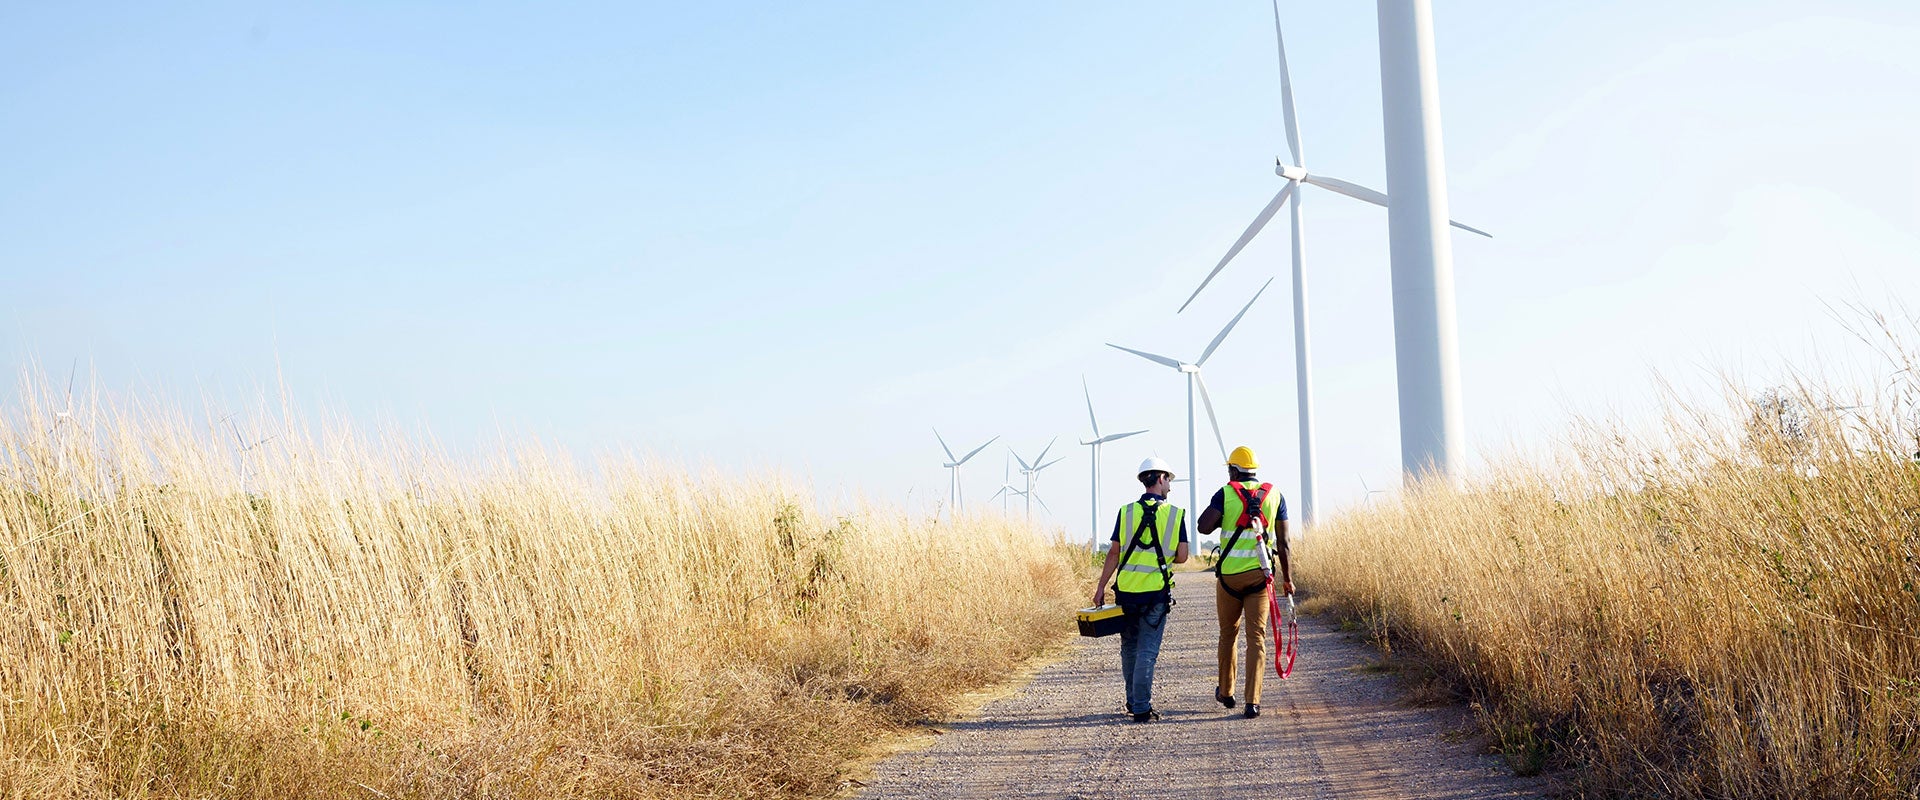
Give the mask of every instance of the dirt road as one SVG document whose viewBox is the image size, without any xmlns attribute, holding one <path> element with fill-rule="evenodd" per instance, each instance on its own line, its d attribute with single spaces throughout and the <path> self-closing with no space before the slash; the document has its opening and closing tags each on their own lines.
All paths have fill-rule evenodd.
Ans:
<svg viewBox="0 0 1920 800">
<path fill-rule="evenodd" d="M 1539 780 L 1514 778 L 1497 757 L 1484 755 L 1462 709 L 1416 709 L 1397 704 L 1394 678 L 1362 669 L 1378 659 L 1371 650 L 1324 619 L 1303 618 L 1299 660 L 1291 679 L 1269 680 L 1261 718 L 1250 720 L 1213 702 L 1216 636 L 1211 575 L 1180 575 L 1155 685 L 1155 703 L 1164 719 L 1137 725 L 1121 713 L 1125 696 L 1119 678 L 1118 637 L 1080 640 L 1069 657 L 1040 671 L 1026 687 L 984 706 L 975 717 L 949 725 L 930 747 L 893 756 L 880 764 L 858 797 L 969 800 L 989 798 L 1356 798 L 1361 799 L 1535 797 L 1547 788 Z"/>
</svg>

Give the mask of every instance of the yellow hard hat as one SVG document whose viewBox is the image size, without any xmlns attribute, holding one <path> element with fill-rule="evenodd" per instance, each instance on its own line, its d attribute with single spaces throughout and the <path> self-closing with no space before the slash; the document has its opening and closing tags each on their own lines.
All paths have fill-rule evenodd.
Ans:
<svg viewBox="0 0 1920 800">
<path fill-rule="evenodd" d="M 1239 446 L 1232 451 L 1227 462 L 1228 465 L 1245 470 L 1253 470 L 1258 468 L 1256 456 L 1251 448 L 1244 446 Z"/>
</svg>

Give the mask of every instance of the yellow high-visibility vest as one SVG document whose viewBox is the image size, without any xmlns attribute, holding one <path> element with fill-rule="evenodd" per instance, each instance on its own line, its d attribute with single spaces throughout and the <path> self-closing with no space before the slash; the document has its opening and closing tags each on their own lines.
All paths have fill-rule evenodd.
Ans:
<svg viewBox="0 0 1920 800">
<path fill-rule="evenodd" d="M 1132 593 L 1153 592 L 1168 588 L 1168 581 L 1155 548 L 1156 543 L 1160 543 L 1166 563 L 1170 565 L 1175 558 L 1186 511 L 1163 501 L 1144 500 L 1128 504 L 1120 512 L 1120 543 L 1126 560 L 1119 566 L 1116 587 L 1119 591 Z M 1152 515 L 1154 524 L 1147 530 L 1140 529 L 1148 514 Z"/>
</svg>

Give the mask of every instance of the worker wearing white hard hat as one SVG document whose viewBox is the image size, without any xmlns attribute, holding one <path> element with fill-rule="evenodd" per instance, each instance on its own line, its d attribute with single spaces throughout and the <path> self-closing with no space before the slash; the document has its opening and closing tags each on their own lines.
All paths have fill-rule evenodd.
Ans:
<svg viewBox="0 0 1920 800">
<path fill-rule="evenodd" d="M 1126 618 L 1121 633 L 1121 658 L 1128 710 L 1135 722 L 1150 722 L 1159 718 L 1152 704 L 1152 683 L 1168 612 L 1172 604 L 1171 592 L 1173 585 L 1170 565 L 1189 560 L 1188 513 L 1166 501 L 1174 476 L 1171 466 L 1163 458 L 1151 457 L 1142 462 L 1136 474 L 1145 491 L 1139 499 L 1120 508 L 1102 572 L 1094 587 L 1093 602 L 1096 607 L 1104 605 L 1108 579 L 1115 578 L 1114 595 Z"/>
</svg>

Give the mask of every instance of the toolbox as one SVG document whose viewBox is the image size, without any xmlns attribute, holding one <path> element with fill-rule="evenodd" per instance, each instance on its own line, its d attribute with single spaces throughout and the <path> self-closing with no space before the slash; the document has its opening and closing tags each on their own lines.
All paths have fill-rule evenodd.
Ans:
<svg viewBox="0 0 1920 800">
<path fill-rule="evenodd" d="M 1125 624 L 1124 612 L 1120 606 L 1115 604 L 1109 604 L 1082 609 L 1076 614 L 1080 635 L 1084 637 L 1101 637 L 1120 633 Z"/>
</svg>

